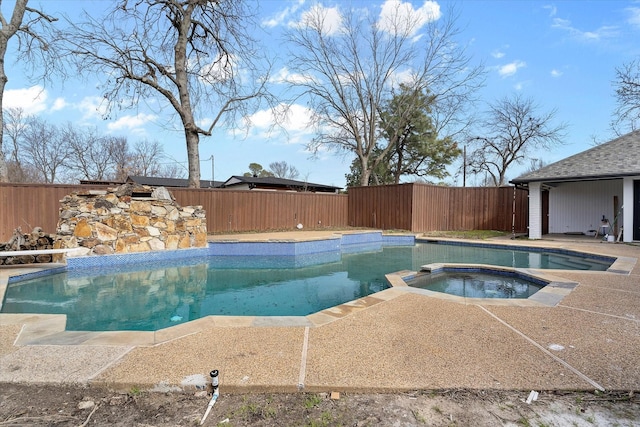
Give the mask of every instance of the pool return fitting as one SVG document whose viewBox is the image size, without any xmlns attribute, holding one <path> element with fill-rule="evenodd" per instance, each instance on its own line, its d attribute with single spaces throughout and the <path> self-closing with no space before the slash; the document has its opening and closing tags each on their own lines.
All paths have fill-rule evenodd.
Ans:
<svg viewBox="0 0 640 427">
<path fill-rule="evenodd" d="M 211 378 L 211 382 L 213 389 L 213 394 L 211 399 L 208 405 L 205 413 L 199 425 L 203 425 L 205 421 L 211 410 L 215 404 L 219 396 L 219 370 L 212 370 L 210 373 Z"/>
</svg>

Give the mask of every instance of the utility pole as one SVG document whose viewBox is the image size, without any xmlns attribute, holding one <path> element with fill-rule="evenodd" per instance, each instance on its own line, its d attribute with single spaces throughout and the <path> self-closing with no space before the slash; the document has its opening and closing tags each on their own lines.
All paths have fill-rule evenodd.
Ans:
<svg viewBox="0 0 640 427">
<path fill-rule="evenodd" d="M 214 188 L 214 157 L 212 154 L 209 160 L 211 160 L 211 176 L 210 187 L 213 188 Z"/>
<path fill-rule="evenodd" d="M 466 144 L 463 148 L 463 187 L 466 187 L 466 170 L 467 166 L 466 153 Z"/>
</svg>

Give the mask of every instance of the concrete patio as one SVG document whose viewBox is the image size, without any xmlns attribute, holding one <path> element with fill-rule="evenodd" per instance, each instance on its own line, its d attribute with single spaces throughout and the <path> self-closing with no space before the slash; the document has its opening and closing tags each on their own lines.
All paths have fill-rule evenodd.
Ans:
<svg viewBox="0 0 640 427">
<path fill-rule="evenodd" d="M 212 316 L 156 332 L 64 332 L 64 316 L 0 314 L 0 382 L 107 384 L 118 389 L 186 390 L 204 385 L 212 368 L 220 371 L 220 385 L 227 391 L 385 391 L 446 389 L 587 390 L 640 390 L 640 283 L 639 246 L 566 236 L 553 236 L 539 241 L 492 239 L 491 243 L 557 247 L 625 258 L 629 273 L 552 271 L 553 275 L 579 284 L 555 306 L 527 306 L 484 304 L 475 300 L 454 301 L 422 295 L 411 288 L 395 287 L 310 316 L 263 318 Z M 210 237 L 219 240 L 300 240 L 324 238 L 333 232 L 295 232 Z M 0 295 L 4 295 L 7 279 L 16 269 L 0 269 Z"/>
</svg>

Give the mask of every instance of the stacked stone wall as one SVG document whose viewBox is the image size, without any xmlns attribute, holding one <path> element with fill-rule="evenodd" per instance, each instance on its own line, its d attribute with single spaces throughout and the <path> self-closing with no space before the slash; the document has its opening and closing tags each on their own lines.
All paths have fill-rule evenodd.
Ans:
<svg viewBox="0 0 640 427">
<path fill-rule="evenodd" d="M 74 256 L 117 254 L 202 247 L 207 246 L 206 216 L 202 206 L 192 206 L 180 207 L 170 193 L 163 187 L 155 188 L 132 184 L 125 184 L 114 189 L 77 192 L 67 196 L 61 201 L 55 248 L 83 248 L 73 252 Z"/>
</svg>

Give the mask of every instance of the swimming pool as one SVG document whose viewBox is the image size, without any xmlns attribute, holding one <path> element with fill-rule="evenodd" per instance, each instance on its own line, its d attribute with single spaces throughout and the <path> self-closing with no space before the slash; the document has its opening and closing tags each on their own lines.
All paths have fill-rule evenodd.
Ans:
<svg viewBox="0 0 640 427">
<path fill-rule="evenodd" d="M 421 265 L 440 262 L 457 263 L 479 263 L 512 267 L 593 270 L 606 270 L 612 260 L 579 257 L 575 254 L 473 247 L 420 242 L 410 246 L 383 246 L 372 250 L 370 246 L 351 246 L 337 251 L 291 256 L 211 256 L 143 264 L 72 270 L 26 280 L 13 279 L 5 291 L 1 313 L 67 314 L 67 330 L 107 331 L 126 330 L 157 330 L 210 315 L 259 316 L 303 316 L 381 291 L 389 286 L 385 277 L 388 273 L 404 270 L 419 271 Z"/>
</svg>

